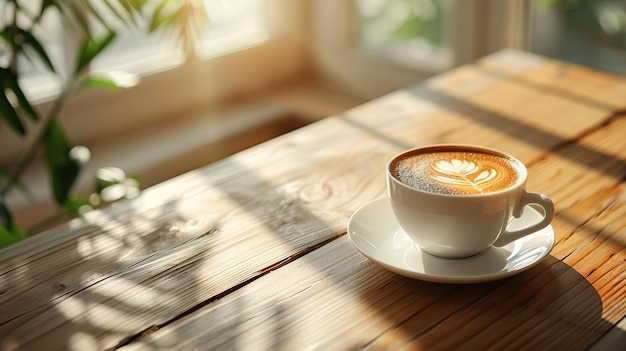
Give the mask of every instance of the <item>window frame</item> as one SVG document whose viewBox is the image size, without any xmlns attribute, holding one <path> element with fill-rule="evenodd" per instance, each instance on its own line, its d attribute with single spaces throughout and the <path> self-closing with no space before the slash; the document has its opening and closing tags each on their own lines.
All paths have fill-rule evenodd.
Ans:
<svg viewBox="0 0 626 351">
<path fill-rule="evenodd" d="M 491 52 L 504 48 L 527 48 L 525 25 L 528 4 L 528 0 L 513 0 L 504 2 L 500 0 L 445 0 L 445 15 L 448 24 L 444 30 L 444 40 L 447 44 L 449 57 L 442 62 L 398 60 L 392 56 L 370 51 L 358 45 L 356 0 L 337 1 L 333 0 L 313 0 L 313 23 L 312 44 L 313 59 L 324 84 L 331 88 L 345 91 L 363 98 L 370 99 L 419 82 L 429 77 L 457 66 L 471 62 Z"/>
<path fill-rule="evenodd" d="M 254 94 L 266 88 L 294 78 L 305 69 L 306 57 L 303 42 L 304 23 L 293 19 L 304 17 L 303 4 L 287 0 L 260 0 L 265 2 L 268 34 L 266 38 L 253 38 L 248 42 L 242 42 L 240 47 L 223 49 L 203 58 L 193 56 L 167 66 L 161 66 L 141 74 L 141 79 L 137 85 L 127 90 L 112 92 L 102 89 L 86 90 L 68 99 L 60 114 L 59 119 L 72 143 L 90 146 L 101 141 L 114 139 L 118 135 L 174 118 L 184 118 L 190 115 L 215 108 L 226 101 Z M 0 152 L 0 162 L 8 164 L 16 162 L 25 151 L 32 138 L 22 139 L 3 129 L 0 134 L 4 146 Z M 35 107 L 42 116 L 51 108 L 58 93 L 58 84 L 53 83 L 34 91 L 35 95 L 31 95 Z M 68 48 L 77 43 L 78 37 L 67 41 Z M 38 127 L 32 126 L 33 131 Z"/>
</svg>

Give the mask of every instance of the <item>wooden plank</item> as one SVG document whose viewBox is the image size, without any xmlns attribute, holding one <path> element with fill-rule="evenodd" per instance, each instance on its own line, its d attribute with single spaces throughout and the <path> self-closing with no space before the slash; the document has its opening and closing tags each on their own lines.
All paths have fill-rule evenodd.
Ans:
<svg viewBox="0 0 626 351">
<path fill-rule="evenodd" d="M 612 241 L 626 241 L 626 203 L 622 202 L 592 220 L 590 225 L 607 228 L 602 234 L 578 231 L 572 234 L 604 242 L 581 253 L 571 252 L 572 264 L 550 257 L 535 268 L 504 281 L 458 287 L 414 281 L 390 274 L 356 254 L 345 236 L 264 277 L 193 314 L 145 335 L 122 350 L 164 350 L 180 348 L 299 349 L 305 348 L 340 349 L 400 349 L 404 347 L 424 349 L 457 349 L 462 346 L 471 349 L 585 349 L 614 326 L 616 316 L 624 316 L 626 308 L 623 303 L 626 293 L 626 251 Z M 600 259 L 603 268 L 589 273 L 587 262 L 595 262 L 595 268 Z M 626 196 L 626 186 L 619 188 L 619 196 Z M 579 202 L 579 209 L 589 208 L 587 202 Z"/>
<path fill-rule="evenodd" d="M 442 296 L 453 294 L 455 290 L 453 286 L 424 283 L 403 278 L 388 272 L 369 262 L 353 248 L 347 237 L 343 237 L 227 296 L 199 313 L 161 329 L 122 349 L 135 350 L 190 348 L 201 346 L 207 349 L 291 349 L 315 348 L 322 349 L 354 349 L 366 343 L 374 336 L 391 328 L 400 321 L 409 317 L 414 310 L 425 309 Z M 463 297 L 457 296 L 461 304 L 480 294 L 486 287 L 477 286 Z M 449 308 L 448 313 L 454 312 L 455 308 Z M 224 323 L 214 323 L 218 319 Z"/>
<path fill-rule="evenodd" d="M 357 206 L 385 193 L 384 168 L 386 160 L 401 149 L 422 144 L 447 141 L 478 143 L 511 151 L 526 162 L 539 162 L 546 152 L 577 136 L 598 128 L 613 114 L 609 109 L 571 105 L 571 109 L 582 108 L 589 117 L 579 118 L 568 134 L 558 134 L 540 123 L 556 109 L 570 103 L 544 93 L 545 104 L 522 122 L 508 114 L 518 113 L 519 105 L 501 104 L 498 111 L 477 104 L 481 99 L 481 88 L 461 97 L 434 99 L 440 91 L 414 89 L 397 93 L 349 112 L 345 118 L 331 118 L 246 151 L 209 167 L 187 174 L 149 190 L 139 199 L 102 211 L 96 211 L 73 229 L 61 229 L 49 240 L 26 241 L 14 249 L 0 252 L 0 336 L 16 345 L 45 345 L 47 349 L 66 348 L 76 335 L 99 348 L 112 347 L 127 337 L 164 323 L 261 276 L 276 267 L 343 233 L 347 219 Z M 471 74 L 484 82 L 482 89 L 497 91 L 497 87 L 508 83 L 475 70 Z M 610 159 L 600 157 L 601 164 Z"/>
<path fill-rule="evenodd" d="M 47 251 L 29 256 L 27 262 L 19 255 L 3 265 L 2 286 L 6 288 L 1 296 L 0 315 L 3 319 L 0 335 L 24 343 L 42 336 L 47 348 L 66 348 L 64 344 L 54 345 L 47 337 L 65 344 L 74 333 L 87 330 L 98 346 L 110 347 L 126 336 L 134 334 L 153 324 L 158 324 L 255 276 L 262 275 L 264 269 L 345 231 L 345 223 L 352 210 L 365 201 L 383 194 L 385 188 L 382 170 L 360 174 L 348 170 L 380 167 L 395 150 L 385 144 L 373 149 L 369 134 L 340 129 L 346 124 L 329 121 L 311 128 L 320 128 L 312 133 L 296 133 L 291 137 L 271 142 L 281 145 L 256 148 L 212 168 L 180 179 L 162 186 L 174 191 L 155 207 L 143 200 L 131 202 L 124 217 L 109 216 L 107 211 L 97 212 L 88 228 L 98 228 L 53 247 L 54 255 Z M 333 149 L 307 149 L 303 156 L 297 144 L 310 145 L 309 134 L 333 139 L 336 132 L 349 137 L 334 144 L 347 150 L 337 155 Z M 98 320 L 116 319 L 115 327 L 96 328 Z M 106 306 L 96 321 L 91 321 L 88 314 L 99 306 Z M 158 186 L 156 192 L 167 195 Z M 361 157 L 366 151 L 370 158 Z"/>
<path fill-rule="evenodd" d="M 368 346 L 373 349 L 394 349 L 404 345 L 452 348 L 463 346 L 480 348 L 488 346 L 497 349 L 512 347 L 527 347 L 534 349 L 557 347 L 584 349 L 599 338 L 626 314 L 626 307 L 623 303 L 626 295 L 626 188 L 620 175 L 626 175 L 623 159 L 626 148 L 621 137 L 626 129 L 626 119 L 617 119 L 579 141 L 543 158 L 531 167 L 531 174 L 540 174 L 548 168 L 553 176 L 534 184 L 543 191 L 559 185 L 568 185 L 580 189 L 585 188 L 569 177 L 554 178 L 554 173 L 559 174 L 569 170 L 580 177 L 589 166 L 595 167 L 606 176 L 595 178 L 591 191 L 551 193 L 567 206 L 556 206 L 561 209 L 553 225 L 557 233 L 558 243 L 548 261 L 537 268 L 507 281 L 493 290 L 480 290 L 470 299 L 417 307 L 419 312 L 407 319 L 402 316 L 394 316 L 395 321 L 404 321 L 401 326 L 395 326 L 379 335 L 380 329 L 368 329 L 368 335 L 375 335 L 375 342 L 361 341 L 366 344 L 344 344 L 328 330 L 324 329 L 317 336 L 322 344 L 326 342 L 339 348 Z M 208 315 L 181 322 L 181 330 L 176 326 L 168 327 L 136 345 L 138 349 L 148 349 L 161 343 L 161 339 L 180 334 L 184 340 L 191 339 L 201 325 L 206 328 L 206 321 L 214 318 L 209 311 Z M 357 317 L 350 315 L 347 319 L 333 323 L 331 329 L 335 331 L 340 323 L 349 323 L 358 335 Z M 575 161 L 559 154 L 580 154 L 580 147 L 588 147 L 592 152 L 585 153 L 583 158 Z M 232 343 L 252 331 L 243 328 L 242 334 L 231 335 Z M 320 296 L 300 303 L 317 306 Z M 441 332 L 450 329 L 455 337 L 441 338 Z M 346 311 L 340 310 L 332 318 L 341 318 Z M 350 263 L 342 261 L 342 269 L 350 269 Z M 451 317 L 453 311 L 443 312 L 445 308 L 451 308 L 457 313 Z M 243 314 L 253 314 L 257 311 L 244 311 Z M 290 281 L 288 275 L 279 280 Z M 287 346 L 303 347 L 302 343 Z M 286 315 L 299 314 L 290 310 Z M 202 339 L 211 337 L 200 333 Z M 282 274 L 283 269 L 272 274 Z M 584 177 L 580 181 L 589 183 Z M 619 167 L 610 172 L 611 167 Z"/>
<path fill-rule="evenodd" d="M 479 66 L 465 66 L 438 76 L 417 87 L 393 93 L 383 99 L 358 107 L 347 112 L 348 120 L 366 130 L 373 130 L 405 148 L 435 143 L 459 143 L 476 144 L 497 147 L 516 156 L 525 162 L 532 162 L 537 155 L 564 145 L 591 131 L 598 129 L 616 113 L 617 109 L 588 103 L 583 100 L 566 97 L 540 89 L 526 86 L 491 73 Z"/>
<path fill-rule="evenodd" d="M 560 265 L 564 264 L 576 271 L 567 271 L 543 283 L 536 282 L 542 289 L 524 303 L 523 309 L 539 310 L 540 314 L 532 319 L 527 319 L 522 327 L 514 325 L 507 331 L 500 326 L 490 335 L 488 329 L 483 336 L 478 336 L 475 341 L 481 343 L 489 341 L 492 349 L 511 348 L 548 349 L 565 347 L 567 349 L 584 349 L 606 332 L 626 313 L 626 307 L 621 302 L 626 296 L 626 253 L 623 248 L 626 241 L 626 204 L 622 203 L 606 211 L 600 212 L 583 227 L 577 228 L 568 236 L 588 244 L 574 247 L 563 245 L 561 241 L 552 253 L 554 257 L 565 256 L 562 262 L 557 260 Z M 597 196 L 581 202 L 575 206 L 580 210 L 586 207 L 589 211 L 591 203 L 601 198 Z M 626 186 L 622 186 L 618 193 L 604 193 L 604 198 L 624 197 L 626 193 Z M 601 234 L 587 228 L 601 227 L 606 228 Z"/>
<path fill-rule="evenodd" d="M 551 94 L 558 94 L 568 98 L 583 101 L 588 104 L 615 110 L 624 111 L 626 107 L 625 95 L 626 97 L 626 80 L 622 77 L 604 72 L 591 68 L 567 62 L 550 59 L 529 53 L 511 50 L 506 50 L 486 57 L 478 62 L 478 65 L 489 70 L 494 74 L 537 88 Z"/>
<path fill-rule="evenodd" d="M 548 155 L 530 168 L 531 174 L 541 173 L 536 169 L 550 169 L 551 176 L 545 178 L 545 182 L 535 183 L 540 190 L 559 199 L 556 203 L 560 210 L 553 224 L 559 242 L 551 254 L 576 270 L 573 277 L 564 278 L 559 272 L 560 280 L 533 281 L 533 286 L 543 288 L 534 298 L 542 298 L 559 291 L 558 302 L 550 301 L 550 313 L 540 317 L 529 315 L 526 304 L 520 308 L 505 305 L 511 301 L 493 301 L 493 297 L 485 304 L 476 304 L 470 308 L 476 312 L 466 320 L 451 325 L 450 329 L 463 328 L 467 324 L 490 318 L 504 318 L 501 313 L 510 313 L 514 322 L 509 326 L 500 321 L 484 331 L 468 329 L 466 335 L 437 341 L 438 333 L 434 331 L 431 338 L 425 335 L 427 344 L 434 347 L 451 348 L 462 346 L 477 350 L 488 346 L 496 349 L 526 347 L 532 349 L 561 348 L 566 341 L 576 348 L 583 348 L 598 337 L 626 314 L 626 307 L 623 302 L 626 295 L 626 189 L 623 179 L 626 174 L 625 151 L 626 120 L 618 118 L 604 128 L 559 151 L 557 155 Z M 567 328 L 578 332 L 556 337 L 550 332 L 557 322 L 554 313 L 560 318 L 562 313 L 572 314 L 566 321 L 573 324 Z M 561 153 L 582 156 L 575 162 L 572 157 L 561 157 Z M 563 194 L 558 191 L 560 185 L 565 190 L 578 189 Z M 529 334 L 536 335 L 535 339 L 529 340 L 524 337 Z M 570 172 L 572 177 L 554 176 Z M 515 283 L 511 290 L 526 285 Z M 497 299 L 503 295 L 500 291 L 493 295 Z M 581 152 L 581 147 L 589 147 L 588 152 Z M 548 270 L 563 271 L 553 266 Z M 585 318 L 590 319 L 588 324 L 582 323 Z M 589 168 L 595 168 L 594 172 L 589 172 Z M 495 311 L 492 306 L 500 306 Z M 582 299 L 588 299 L 584 305 Z"/>
<path fill-rule="evenodd" d="M 532 168 L 529 174 L 528 188 L 538 192 L 546 193 L 553 199 L 558 210 L 567 209 L 582 198 L 587 197 L 604 188 L 623 181 L 626 174 L 626 124 L 626 118 L 610 119 L 600 130 L 593 133 L 548 154 L 540 160 L 531 164 Z"/>
</svg>

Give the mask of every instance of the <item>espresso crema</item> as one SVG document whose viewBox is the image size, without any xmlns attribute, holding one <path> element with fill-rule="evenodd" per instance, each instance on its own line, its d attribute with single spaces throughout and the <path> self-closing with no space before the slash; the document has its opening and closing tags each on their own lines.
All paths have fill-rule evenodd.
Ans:
<svg viewBox="0 0 626 351">
<path fill-rule="evenodd" d="M 429 192 L 442 194 L 461 195 L 483 194 L 503 190 L 515 184 L 519 178 L 519 172 L 516 161 L 508 157 L 479 150 L 471 149 L 445 149 L 431 150 L 425 149 L 403 155 L 394 160 L 390 166 L 392 175 L 406 185 Z"/>
</svg>

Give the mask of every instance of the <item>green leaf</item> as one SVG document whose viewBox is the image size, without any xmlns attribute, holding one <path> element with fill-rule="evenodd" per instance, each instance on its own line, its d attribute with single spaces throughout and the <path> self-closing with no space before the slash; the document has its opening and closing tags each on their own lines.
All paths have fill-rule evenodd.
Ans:
<svg viewBox="0 0 626 351">
<path fill-rule="evenodd" d="M 55 16 L 57 14 L 64 28 L 67 28 L 73 31 L 76 29 L 72 22 L 71 10 L 65 9 L 63 5 L 65 1 L 59 0 L 49 1 L 48 7 L 54 7 L 56 10 Z"/>
<path fill-rule="evenodd" d="M 173 7 L 177 4 L 172 5 L 170 1 L 165 0 L 160 2 L 153 12 L 149 25 L 149 32 L 151 33 L 162 27 L 168 28 L 173 26 L 175 22 L 175 17 L 179 8 L 180 8 L 180 4 L 177 5 L 179 6 Z"/>
<path fill-rule="evenodd" d="M 11 128 L 18 133 L 23 136 L 27 133 L 22 123 L 16 110 L 12 105 L 8 99 L 4 90 L 3 93 L 0 97 L 0 118 Z"/>
<path fill-rule="evenodd" d="M 10 172 L 4 167 L 0 167 L 0 179 L 7 179 L 7 181 L 10 177 Z"/>
<path fill-rule="evenodd" d="M 56 73 L 56 71 L 52 62 L 47 54 L 45 49 L 37 39 L 31 32 L 21 29 L 19 31 L 22 36 L 23 43 L 28 45 L 39 57 L 51 72 Z"/>
<path fill-rule="evenodd" d="M 86 210 L 93 209 L 93 206 L 85 199 L 74 197 L 70 197 L 63 205 L 63 210 L 67 213 L 74 215 L 77 215 L 85 212 Z"/>
<path fill-rule="evenodd" d="M 153 1 L 151 0 L 121 0 L 121 1 L 129 3 L 131 7 L 135 9 L 137 12 L 141 12 L 141 11 L 145 5 Z"/>
<path fill-rule="evenodd" d="M 32 193 L 24 183 L 18 179 L 19 180 L 16 180 L 14 184 L 16 184 L 18 188 L 26 198 L 30 201 L 31 201 L 35 198 L 34 197 Z M 11 175 L 9 171 L 5 168 L 4 167 L 0 167 L 0 179 L 3 179 L 7 181 L 7 182 L 11 179 Z"/>
<path fill-rule="evenodd" d="M 4 203 L 0 200 L 0 248 L 5 247 L 18 241 L 23 240 L 26 236 L 25 234 L 12 220 L 10 213 Z"/>
<path fill-rule="evenodd" d="M 41 4 L 39 15 L 38 14 L 39 18 L 42 18 L 48 9 L 48 8 L 52 7 L 56 7 L 58 10 L 62 10 L 60 8 L 57 0 L 43 0 Z"/>
<path fill-rule="evenodd" d="M 118 10 L 114 4 L 112 4 L 110 0 L 104 0 L 105 5 L 108 7 L 109 11 L 123 23 L 136 23 L 135 18 L 131 10 L 130 10 L 123 6 L 122 6 L 126 12 L 124 13 Z M 121 1 L 122 4 L 125 1 Z"/>
<path fill-rule="evenodd" d="M 14 93 L 18 101 L 19 107 L 34 121 L 38 120 L 38 116 L 36 112 L 32 107 L 30 103 L 21 89 L 18 83 L 18 79 L 17 75 L 11 72 L 8 68 L 4 69 L 0 67 L 0 80 L 3 88 L 10 90 Z"/>
<path fill-rule="evenodd" d="M 66 10 L 61 10 L 59 6 L 59 13 L 63 15 L 68 18 L 72 18 L 86 34 L 90 34 L 90 28 L 85 13 L 76 5 L 76 1 L 64 1 L 59 3 L 66 6 Z M 71 13 L 74 17 L 69 17 Z"/>
<path fill-rule="evenodd" d="M 87 77 L 81 84 L 81 88 L 104 88 L 114 92 L 136 86 L 140 80 L 139 75 L 121 71 L 112 71 L 108 72 L 105 72 L 93 74 Z"/>
<path fill-rule="evenodd" d="M 101 10 L 94 8 L 90 1 L 83 1 L 83 3 L 87 9 L 88 10 L 84 10 L 87 12 L 91 15 L 98 20 L 99 23 L 109 30 L 111 28 L 107 21 L 103 15 Z M 119 18 L 121 19 L 124 24 L 128 19 L 123 18 Z M 114 8 L 110 10 L 114 11 Z M 116 12 L 113 13 L 116 14 Z"/>
<path fill-rule="evenodd" d="M 75 70 L 77 74 L 87 67 L 91 61 L 111 43 L 116 36 L 116 32 L 109 30 L 104 35 L 97 37 L 86 37 L 83 42 L 80 49 Z"/>
<path fill-rule="evenodd" d="M 118 3 L 124 8 L 126 12 L 131 13 L 133 9 L 130 1 L 122 0 L 118 0 L 117 3 Z M 109 1 L 107 0 L 107 4 Z"/>
<path fill-rule="evenodd" d="M 81 169 L 81 164 L 70 157 L 70 152 L 71 148 L 60 125 L 56 122 L 52 122 L 45 133 L 43 146 L 46 162 L 50 176 L 53 193 L 55 199 L 58 204 L 63 205 L 68 201 L 70 192 L 77 179 Z"/>
<path fill-rule="evenodd" d="M 16 225 L 14 224 L 9 227 L 5 227 L 0 225 L 0 248 L 5 247 L 22 240 L 26 238 L 26 234 Z"/>
<path fill-rule="evenodd" d="M 1 200 L 0 203 L 0 227 L 4 227 L 7 228 L 12 226 L 13 222 L 10 213 L 5 205 Z"/>
<path fill-rule="evenodd" d="M 101 75 L 94 75 L 90 76 L 83 82 L 82 87 L 87 88 L 103 88 L 113 92 L 121 91 L 124 88 L 118 85 L 117 85 L 114 79 Z"/>
<path fill-rule="evenodd" d="M 1 31 L 0 32 L 0 38 L 4 40 L 4 41 L 13 51 L 18 52 L 21 50 L 21 47 L 15 42 L 14 37 L 11 33 L 9 27 L 7 26 Z"/>
</svg>

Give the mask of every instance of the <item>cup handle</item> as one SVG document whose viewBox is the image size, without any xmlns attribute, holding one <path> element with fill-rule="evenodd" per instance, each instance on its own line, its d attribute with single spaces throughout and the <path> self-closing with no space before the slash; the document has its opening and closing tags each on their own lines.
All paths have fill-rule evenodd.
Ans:
<svg viewBox="0 0 626 351">
<path fill-rule="evenodd" d="M 542 220 L 525 228 L 515 231 L 511 231 L 505 230 L 492 245 L 499 247 L 504 246 L 522 237 L 542 229 L 550 224 L 554 216 L 554 206 L 552 201 L 546 196 L 541 194 L 524 192 L 513 213 L 514 217 L 520 218 L 525 207 L 532 204 L 536 204 L 542 207 L 544 211 L 544 216 Z"/>
</svg>

